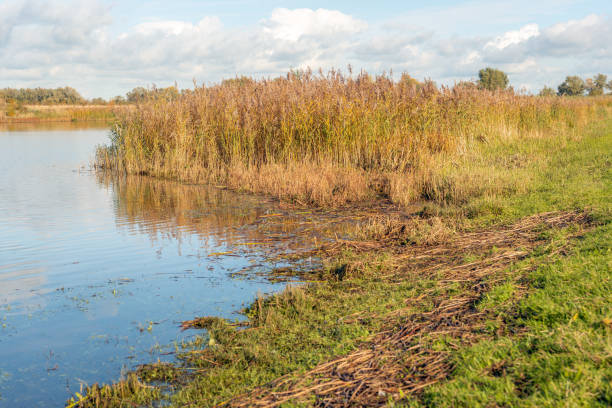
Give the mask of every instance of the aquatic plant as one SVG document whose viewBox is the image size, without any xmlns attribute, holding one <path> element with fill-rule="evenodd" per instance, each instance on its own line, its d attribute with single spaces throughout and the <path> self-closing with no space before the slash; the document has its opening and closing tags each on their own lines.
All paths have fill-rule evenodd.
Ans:
<svg viewBox="0 0 612 408">
<path fill-rule="evenodd" d="M 521 180 L 524 185 L 490 197 L 472 197 L 462 206 L 444 206 L 429 202 L 410 214 L 388 214 L 388 206 L 371 209 L 377 215 L 357 229 L 354 239 L 336 239 L 316 249 L 326 266 L 312 273 L 317 283 L 288 287 L 284 292 L 259 298 L 244 310 L 249 328 L 237 329 L 221 319 L 196 319 L 183 323 L 205 322 L 208 331 L 178 353 L 174 366 L 155 364 L 138 368 L 139 386 L 130 388 L 125 380 L 110 386 L 94 385 L 87 389 L 82 407 L 162 405 L 175 406 L 383 406 L 443 407 L 504 405 L 509 406 L 610 406 L 609 362 L 606 358 L 612 334 L 609 272 L 611 221 L 610 182 L 612 118 L 570 131 L 494 139 L 477 147 L 475 158 L 510 180 Z M 160 403 L 148 392 L 168 390 Z"/>
<path fill-rule="evenodd" d="M 550 98 L 522 95 L 509 91 L 486 91 L 463 86 L 437 88 L 433 82 L 418 83 L 405 75 L 398 81 L 387 75 L 373 76 L 363 72 L 353 78 L 332 70 L 328 74 L 305 72 L 290 72 L 286 77 L 259 80 L 239 78 L 216 85 L 198 87 L 171 100 L 151 100 L 132 109 L 118 112 L 111 146 L 98 150 L 97 165 L 123 172 L 144 174 L 193 182 L 221 183 L 231 188 L 264 193 L 300 203 L 323 205 L 338 205 L 382 197 L 401 204 L 408 204 L 422 198 L 444 203 L 463 202 L 467 197 L 501 189 L 503 174 L 491 173 L 487 165 L 474 166 L 474 158 L 486 144 L 514 141 L 529 137 L 554 137 L 575 132 L 583 125 L 604 115 L 612 106 L 611 98 Z"/>
</svg>

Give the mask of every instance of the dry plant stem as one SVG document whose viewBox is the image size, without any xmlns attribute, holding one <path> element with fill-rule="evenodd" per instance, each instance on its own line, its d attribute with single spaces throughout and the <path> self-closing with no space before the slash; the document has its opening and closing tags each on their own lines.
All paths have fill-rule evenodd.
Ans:
<svg viewBox="0 0 612 408">
<path fill-rule="evenodd" d="M 540 243 L 538 236 L 542 228 L 562 228 L 573 225 L 589 226 L 590 216 L 583 212 L 556 212 L 531 216 L 506 229 L 470 233 L 459 236 L 450 243 L 423 248 L 409 248 L 389 276 L 401 279 L 410 273 L 433 274 L 440 277 L 438 286 L 420 297 L 406 300 L 407 307 L 385 317 L 389 323 L 388 328 L 377 335 L 350 354 L 319 365 L 304 374 L 289 374 L 251 392 L 237 397 L 222 405 L 237 407 L 259 406 L 274 407 L 289 401 L 315 400 L 315 405 L 329 407 L 358 406 L 381 406 L 387 403 L 390 396 L 397 398 L 401 395 L 417 394 L 426 387 L 447 378 L 452 367 L 447 352 L 433 350 L 427 343 L 427 339 L 449 337 L 468 343 L 482 337 L 481 328 L 488 314 L 473 307 L 491 282 L 490 278 L 494 277 L 514 262 L 526 256 Z M 397 316 L 410 310 L 410 306 L 424 297 L 433 299 L 434 307 L 430 312 L 405 315 L 397 325 Z M 461 298 L 447 299 L 433 293 L 457 282 L 464 284 L 468 289 Z M 495 256 L 465 264 L 459 262 L 459 256 L 466 253 L 487 251 L 493 248 L 497 249 Z M 517 293 L 517 300 L 522 296 L 523 290 Z M 335 245 L 327 251 L 339 250 Z M 337 245 L 351 246 L 350 242 Z M 575 235 L 585 232 L 581 229 Z"/>
<path fill-rule="evenodd" d="M 571 137 L 585 125 L 608 114 L 612 106 L 611 98 L 548 98 L 520 95 L 510 92 L 489 92 L 458 87 L 438 89 L 433 83 L 418 84 L 404 79 L 397 81 L 387 76 L 372 77 L 365 72 L 356 77 L 346 77 L 335 70 L 320 76 L 307 72 L 269 80 L 235 79 L 215 86 L 198 88 L 172 101 L 154 101 L 119 112 L 111 146 L 100 150 L 97 156 L 98 166 L 132 174 L 145 174 L 191 182 L 220 184 L 234 189 L 267 194 L 289 201 L 332 207 L 384 198 L 405 206 L 421 198 L 446 203 L 461 203 L 470 197 L 488 191 L 499 193 L 507 189 L 504 171 L 492 172 L 478 164 L 478 148 L 491 143 L 505 143 L 531 139 Z M 519 167 L 523 160 L 517 157 L 498 167 Z"/>
</svg>

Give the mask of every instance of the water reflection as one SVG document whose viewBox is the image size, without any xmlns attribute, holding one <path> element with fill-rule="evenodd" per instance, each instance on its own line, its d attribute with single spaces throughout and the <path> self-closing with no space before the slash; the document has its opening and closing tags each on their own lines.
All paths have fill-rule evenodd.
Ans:
<svg viewBox="0 0 612 408">
<path fill-rule="evenodd" d="M 98 184 L 112 191 L 116 223 L 119 229 L 127 231 L 131 234 L 147 234 L 153 243 L 164 239 L 180 243 L 187 237 L 199 237 L 203 249 L 215 250 L 222 246 L 233 251 L 277 253 L 309 248 L 318 240 L 325 239 L 339 234 L 358 217 L 330 212 L 300 211 L 291 210 L 268 198 L 241 194 L 211 186 L 193 185 L 141 176 L 116 177 L 105 173 L 97 173 Z"/>
<path fill-rule="evenodd" d="M 63 131 L 86 130 L 92 130 L 96 129 L 101 130 L 107 130 L 110 124 L 106 121 L 77 121 L 37 122 L 33 122 L 0 123 L 0 132 L 40 131 Z"/>
<path fill-rule="evenodd" d="M 286 284 L 269 281 L 263 272 L 289 265 L 276 255 L 311 246 L 315 238 L 319 239 L 337 229 L 345 220 L 333 213 L 294 212 L 270 200 L 202 186 L 187 185 L 144 177 L 116 177 L 83 170 L 97 145 L 109 139 L 107 130 L 86 129 L 76 130 L 70 123 L 71 130 L 33 130 L 20 124 L 20 131 L 0 131 L 0 307 L 0 405 L 36 407 L 59 406 L 84 383 L 109 382 L 118 378 L 122 371 L 141 363 L 174 358 L 162 347 L 187 340 L 195 333 L 179 331 L 179 323 L 197 316 L 215 315 L 233 319 L 242 317 L 235 312 L 254 299 L 257 294 L 281 290 Z"/>
<path fill-rule="evenodd" d="M 244 231 L 237 231 L 236 227 L 244 226 L 252 223 L 262 215 L 272 210 L 274 205 L 271 201 L 237 194 L 212 187 L 188 185 L 166 180 L 158 180 L 143 176 L 113 177 L 103 173 L 98 173 L 98 180 L 101 185 L 112 190 L 116 225 L 134 234 L 147 233 L 153 241 L 162 236 L 172 240 L 195 234 L 206 241 L 214 236 L 216 243 L 231 243 L 238 239 L 244 238 Z"/>
<path fill-rule="evenodd" d="M 0 304 L 11 304 L 19 301 L 23 301 L 33 297 L 42 295 L 39 289 L 46 283 L 45 271 L 45 267 L 33 267 L 30 262 L 19 264 L 12 264 L 0 266 Z"/>
</svg>

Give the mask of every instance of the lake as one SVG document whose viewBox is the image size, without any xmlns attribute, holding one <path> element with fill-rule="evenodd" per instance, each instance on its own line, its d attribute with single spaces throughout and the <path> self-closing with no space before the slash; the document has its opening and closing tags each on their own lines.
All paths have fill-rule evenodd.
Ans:
<svg viewBox="0 0 612 408">
<path fill-rule="evenodd" d="M 0 406 L 25 407 L 62 406 L 68 398 L 87 384 L 117 380 L 122 373 L 142 363 L 173 359 L 171 345 L 187 341 L 200 332 L 194 330 L 180 331 L 180 322 L 199 316 L 213 315 L 233 319 L 241 318 L 238 311 L 258 295 L 283 289 L 287 283 L 267 279 L 266 274 L 274 268 L 289 265 L 274 256 L 313 244 L 313 220 L 307 212 L 292 214 L 271 200 L 229 192 L 218 188 L 188 185 L 143 177 L 115 177 L 90 171 L 90 165 L 96 145 L 108 142 L 108 129 L 69 124 L 39 125 L 0 126 Z"/>
</svg>

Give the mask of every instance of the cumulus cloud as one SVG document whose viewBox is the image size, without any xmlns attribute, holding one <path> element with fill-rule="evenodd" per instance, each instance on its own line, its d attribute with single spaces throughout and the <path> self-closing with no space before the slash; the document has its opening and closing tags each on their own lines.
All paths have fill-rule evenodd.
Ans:
<svg viewBox="0 0 612 408">
<path fill-rule="evenodd" d="M 537 51 L 551 55 L 559 55 L 571 53 L 584 55 L 593 53 L 601 55 L 607 53 L 608 58 L 612 49 L 612 20 L 608 17 L 592 14 L 580 20 L 572 20 L 556 24 L 545 30 L 541 39 L 537 46 Z"/>
<path fill-rule="evenodd" d="M 291 10 L 283 8 L 274 9 L 269 19 L 263 21 L 263 31 L 269 34 L 276 40 L 296 42 L 305 36 L 324 38 L 336 35 L 346 35 L 355 34 L 367 28 L 367 23 L 352 17 L 339 11 L 322 9 L 313 10 L 309 9 L 299 9 Z"/>
<path fill-rule="evenodd" d="M 154 83 L 164 87 L 178 80 L 180 86 L 188 86 L 194 78 L 200 81 L 215 81 L 236 75 L 266 76 L 283 74 L 290 68 L 303 67 L 324 68 L 352 66 L 378 72 L 383 70 L 406 71 L 415 77 L 430 78 L 445 83 L 476 77 L 479 68 L 490 65 L 506 70 L 512 82 L 534 88 L 548 83 L 553 78 L 559 82 L 567 74 L 592 75 L 591 70 L 602 71 L 612 66 L 612 23 L 607 16 L 593 15 L 544 27 L 534 23 L 518 25 L 516 29 L 490 36 L 463 35 L 443 36 L 430 27 L 418 27 L 410 19 L 368 23 L 340 11 L 321 9 L 275 9 L 267 18 L 244 27 L 226 27 L 217 16 L 202 16 L 195 22 L 172 20 L 150 21 L 117 29 L 112 23 L 111 10 L 96 0 L 84 0 L 70 3 L 58 0 L 13 0 L 0 4 L 0 70 L 1 86 L 49 86 L 72 85 L 89 96 L 111 96 L 124 93 L 132 87 Z"/>
<path fill-rule="evenodd" d="M 55 0 L 48 1 L 32 0 L 24 0 L 22 1 L 11 1 L 0 4 L 0 47 L 7 46 L 11 43 L 23 41 L 27 44 L 29 42 L 44 42 L 48 44 L 71 46 L 80 43 L 94 34 L 96 30 L 111 23 L 109 9 L 96 1 L 88 0 L 67 2 Z"/>
<path fill-rule="evenodd" d="M 531 38 L 536 37 L 540 35 L 539 26 L 536 24 L 529 24 L 516 31 L 511 31 L 507 32 L 502 35 L 497 37 L 493 40 L 486 43 L 485 47 L 490 47 L 495 48 L 501 50 L 509 46 L 519 44 L 525 42 Z"/>
</svg>

